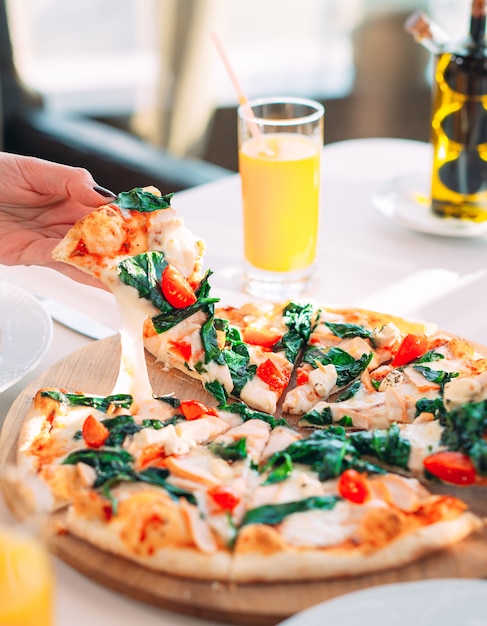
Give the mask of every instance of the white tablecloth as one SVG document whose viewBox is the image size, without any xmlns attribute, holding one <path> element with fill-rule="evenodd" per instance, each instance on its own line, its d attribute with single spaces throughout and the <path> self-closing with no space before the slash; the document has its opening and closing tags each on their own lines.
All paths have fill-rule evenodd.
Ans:
<svg viewBox="0 0 487 626">
<path fill-rule="evenodd" d="M 404 140 L 384 139 L 347 141 L 329 145 L 323 150 L 319 256 L 317 277 L 309 296 L 322 304 L 362 306 L 428 320 L 449 331 L 460 334 L 487 345 L 487 323 L 485 319 L 487 242 L 484 238 L 439 237 L 405 229 L 375 210 L 369 198 L 386 181 L 411 174 L 428 179 L 431 166 L 431 150 L 428 144 Z M 242 239 L 240 185 L 238 174 L 216 182 L 176 194 L 171 204 L 184 216 L 187 226 L 206 241 L 207 247 L 205 267 L 213 269 L 213 294 L 219 296 L 224 303 L 237 305 L 249 299 L 241 290 Z M 208 621 L 177 615 L 130 600 L 91 582 L 61 562 L 57 562 L 57 626 L 133 626 L 134 622 L 145 626 L 210 625 Z M 112 296 L 108 293 L 78 284 L 53 271 L 35 267 L 0 267 L 1 275 L 39 293 L 49 295 L 78 308 L 85 313 L 117 330 L 118 314 Z M 52 344 L 37 367 L 22 380 L 0 394 L 0 425 L 4 419 L 12 402 L 28 381 L 66 355 L 88 344 L 91 340 L 55 323 Z M 0 503 L 0 521 L 7 513 Z"/>
</svg>

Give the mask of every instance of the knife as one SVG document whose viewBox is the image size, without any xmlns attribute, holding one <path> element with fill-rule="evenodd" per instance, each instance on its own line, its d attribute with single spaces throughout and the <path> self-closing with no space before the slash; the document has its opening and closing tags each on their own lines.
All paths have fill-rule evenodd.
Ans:
<svg viewBox="0 0 487 626">
<path fill-rule="evenodd" d="M 74 308 L 52 298 L 44 296 L 31 292 L 50 314 L 53 319 L 66 327 L 86 336 L 95 339 L 102 339 L 114 335 L 117 331 L 99 322 L 80 312 Z"/>
</svg>

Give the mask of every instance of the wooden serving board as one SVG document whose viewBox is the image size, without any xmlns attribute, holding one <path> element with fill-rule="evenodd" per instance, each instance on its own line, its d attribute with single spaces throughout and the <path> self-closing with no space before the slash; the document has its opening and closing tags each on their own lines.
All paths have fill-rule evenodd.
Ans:
<svg viewBox="0 0 487 626">
<path fill-rule="evenodd" d="M 273 625 L 293 614 L 325 600 L 347 593 L 377 585 L 435 578 L 487 578 L 487 533 L 485 529 L 452 548 L 437 553 L 409 566 L 378 574 L 322 581 L 267 584 L 229 584 L 195 581 L 157 573 L 102 551 L 70 535 L 60 535 L 51 531 L 49 542 L 53 553 L 81 573 L 103 585 L 140 601 L 178 612 L 219 622 L 230 622 L 236 624 Z M 15 462 L 15 451 L 21 424 L 37 390 L 45 386 L 61 387 L 71 391 L 81 390 L 86 393 L 109 394 L 117 376 L 120 350 L 118 335 L 98 342 L 72 354 L 43 373 L 24 390 L 13 404 L 4 424 L 0 440 L 0 464 Z M 150 377 L 154 391 L 158 395 L 172 392 L 181 399 L 198 399 L 209 402 L 210 398 L 198 382 L 178 372 L 166 372 L 147 354 Z M 15 512 L 15 497 L 6 496 L 8 503 Z M 63 514 L 52 515 L 52 529 Z M 480 493 L 476 492 L 475 500 L 479 500 Z"/>
</svg>

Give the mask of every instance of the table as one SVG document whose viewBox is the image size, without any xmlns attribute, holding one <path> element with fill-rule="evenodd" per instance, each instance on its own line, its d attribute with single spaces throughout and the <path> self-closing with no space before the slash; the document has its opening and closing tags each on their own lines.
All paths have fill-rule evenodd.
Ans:
<svg viewBox="0 0 487 626">
<path fill-rule="evenodd" d="M 321 211 L 318 272 L 309 296 L 322 304 L 362 306 L 436 322 L 439 327 L 487 345 L 487 325 L 484 312 L 485 294 L 487 290 L 487 241 L 483 238 L 438 237 L 404 229 L 377 211 L 371 203 L 371 196 L 385 181 L 410 174 L 428 177 L 431 166 L 431 150 L 428 144 L 406 140 L 388 139 L 347 140 L 323 148 Z M 213 293 L 221 298 L 223 304 L 239 305 L 249 299 L 241 290 L 240 276 L 242 252 L 240 182 L 237 174 L 175 195 L 171 204 L 184 216 L 187 227 L 206 241 L 205 267 L 213 269 Z M 57 560 L 57 626 L 132 626 L 135 622 L 148 626 L 210 626 L 210 622 L 175 614 L 138 603 L 93 583 Z M 78 284 L 51 270 L 35 267 L 0 267 L 1 275 L 39 293 L 53 297 L 73 306 L 118 331 L 118 313 L 112 296 L 106 292 Z M 28 382 L 59 359 L 88 344 L 91 340 L 55 323 L 52 344 L 37 367 L 22 380 L 0 394 L 0 426 L 11 404 Z M 9 515 L 0 501 L 0 521 Z"/>
</svg>

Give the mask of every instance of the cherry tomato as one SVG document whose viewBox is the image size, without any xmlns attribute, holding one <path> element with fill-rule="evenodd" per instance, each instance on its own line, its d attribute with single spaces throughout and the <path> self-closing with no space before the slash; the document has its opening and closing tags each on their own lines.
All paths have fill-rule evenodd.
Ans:
<svg viewBox="0 0 487 626">
<path fill-rule="evenodd" d="M 93 415 L 89 415 L 84 421 L 82 429 L 82 435 L 84 440 L 89 447 L 98 448 L 104 444 L 110 433 L 108 429 L 98 420 Z"/>
<path fill-rule="evenodd" d="M 303 369 L 299 367 L 297 370 L 296 379 L 296 384 L 299 386 L 305 384 L 309 381 L 309 375 L 306 370 Z"/>
<path fill-rule="evenodd" d="M 443 451 L 432 454 L 424 460 L 424 467 L 429 473 L 443 481 L 459 485 L 470 485 L 476 482 L 476 474 L 474 466 L 470 458 L 466 455 L 460 452 L 454 451 Z"/>
<path fill-rule="evenodd" d="M 428 348 L 428 341 L 426 335 L 421 335 L 407 334 L 402 341 L 396 354 L 391 364 L 394 367 L 398 367 L 409 363 L 424 354 Z"/>
<path fill-rule="evenodd" d="M 183 341 L 179 342 L 175 341 L 170 341 L 171 349 L 177 353 L 187 362 L 190 360 L 192 352 L 191 344 Z"/>
<path fill-rule="evenodd" d="M 259 365 L 256 372 L 257 376 L 267 384 L 271 390 L 279 392 L 284 390 L 289 381 L 290 375 L 285 369 L 274 363 L 271 359 L 268 359 Z"/>
<path fill-rule="evenodd" d="M 260 329 L 249 327 L 243 330 L 243 338 L 246 343 L 253 345 L 258 345 L 266 348 L 270 348 L 276 344 L 282 337 L 282 335 L 276 331 L 265 329 Z"/>
<path fill-rule="evenodd" d="M 231 511 L 238 505 L 241 500 L 241 496 L 234 490 L 227 486 L 219 485 L 208 490 L 208 494 L 220 509 Z"/>
<path fill-rule="evenodd" d="M 358 504 L 362 504 L 368 499 L 370 494 L 366 476 L 353 469 L 348 469 L 343 472 L 338 481 L 338 493 L 344 498 Z"/>
<path fill-rule="evenodd" d="M 151 444 L 144 447 L 140 455 L 138 462 L 140 468 L 142 469 L 148 466 L 153 466 L 164 467 L 167 458 L 164 451 L 164 447 L 159 444 Z"/>
<path fill-rule="evenodd" d="M 212 408 L 207 406 L 203 403 L 196 400 L 191 400 L 187 401 L 181 401 L 179 408 L 186 420 L 190 421 L 191 420 L 198 419 L 206 415 L 216 415 L 216 411 Z"/>
<path fill-rule="evenodd" d="M 171 265 L 167 265 L 162 274 L 161 287 L 163 295 L 169 304 L 175 308 L 182 309 L 194 304 L 197 300 L 196 295 L 192 288 L 184 277 L 177 268 Z"/>
</svg>

